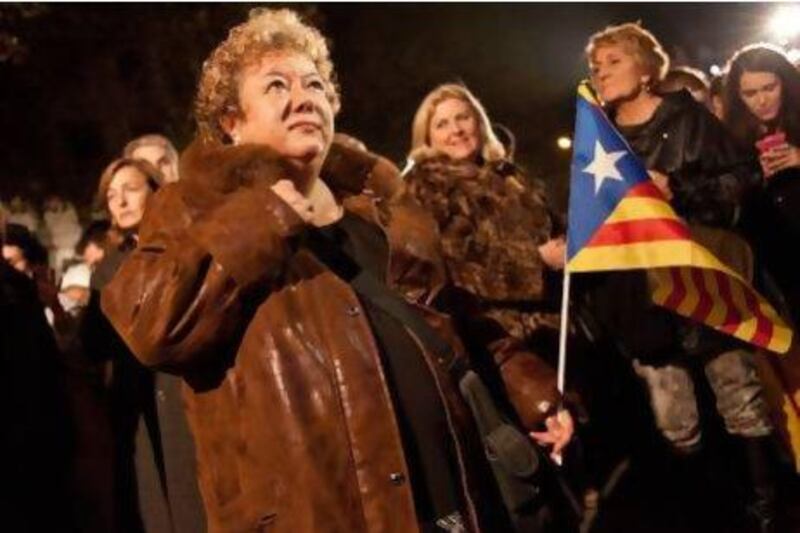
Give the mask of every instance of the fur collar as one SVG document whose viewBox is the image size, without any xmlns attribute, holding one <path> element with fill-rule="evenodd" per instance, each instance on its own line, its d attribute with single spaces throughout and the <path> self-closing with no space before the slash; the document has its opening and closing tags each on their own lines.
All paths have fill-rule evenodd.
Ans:
<svg viewBox="0 0 800 533">
<path fill-rule="evenodd" d="M 201 208 L 209 206 L 219 201 L 224 196 L 243 186 L 248 187 L 260 183 L 271 184 L 283 177 L 296 178 L 296 170 L 268 147 L 250 144 L 236 146 L 224 145 L 216 141 L 196 138 L 183 153 L 180 159 L 180 186 L 183 198 Z"/>
</svg>

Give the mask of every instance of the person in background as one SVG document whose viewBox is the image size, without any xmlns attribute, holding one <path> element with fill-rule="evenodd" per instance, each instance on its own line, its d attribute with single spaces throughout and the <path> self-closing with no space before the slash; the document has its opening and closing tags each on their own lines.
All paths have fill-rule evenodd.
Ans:
<svg viewBox="0 0 800 533">
<path fill-rule="evenodd" d="M 25 226 L 15 223 L 8 223 L 5 228 L 5 237 L 2 248 L 2 257 L 13 268 L 33 279 L 37 268 L 47 268 L 47 251 L 32 232 Z"/>
<path fill-rule="evenodd" d="M 453 317 L 474 361 L 483 368 L 482 375 L 496 386 L 521 415 L 521 423 L 543 445 L 552 446 L 552 454 L 557 457 L 572 438 L 573 422 L 568 410 L 561 408 L 553 367 L 557 354 L 559 318 L 558 290 L 548 283 L 548 273 L 564 269 L 565 239 L 557 234 L 545 201 L 543 184 L 530 181 L 508 157 L 505 146 L 498 140 L 483 106 L 464 85 L 446 84 L 434 89 L 424 97 L 413 119 L 411 149 L 408 157 L 415 164 L 405 175 L 407 194 L 437 221 L 449 283 L 435 302 L 436 306 Z M 530 529 L 539 519 L 522 513 L 515 517 L 520 530 Z M 528 380 L 528 387 L 502 387 L 522 375 Z M 499 379 L 492 379 L 490 371 L 499 366 Z"/>
<path fill-rule="evenodd" d="M 755 248 L 757 257 L 779 288 L 794 324 L 800 324 L 800 278 L 798 274 L 798 263 L 787 251 L 787 247 L 800 239 L 800 74 L 780 48 L 766 44 L 748 45 L 735 53 L 728 63 L 724 94 L 725 104 L 725 124 L 747 153 L 758 159 L 764 178 L 748 199 L 742 223 Z"/>
<path fill-rule="evenodd" d="M 62 306 L 66 312 L 74 315 L 76 310 L 87 305 L 89 300 L 90 292 L 91 269 L 86 263 L 77 263 L 68 267 L 61 279 L 59 300 L 61 301 Z"/>
<path fill-rule="evenodd" d="M 80 240 L 76 246 L 76 253 L 84 263 L 88 265 L 93 271 L 99 263 L 103 260 L 108 239 L 108 234 L 111 228 L 110 222 L 106 220 L 96 220 L 89 224 L 82 235 Z"/>
<path fill-rule="evenodd" d="M 18 224 L 26 227 L 33 235 L 38 235 L 41 228 L 41 220 L 38 213 L 32 204 L 18 195 L 12 198 L 6 207 L 7 209 L 7 215 L 6 222 Z"/>
<path fill-rule="evenodd" d="M 707 106 L 710 104 L 709 99 L 709 83 L 705 74 L 701 70 L 686 66 L 678 66 L 670 69 L 665 76 L 659 85 L 658 90 L 666 93 L 679 91 L 684 89 L 688 91 L 696 101 Z"/>
<path fill-rule="evenodd" d="M 165 183 L 171 183 L 179 180 L 179 156 L 177 151 L 171 141 L 162 135 L 156 134 L 148 134 L 139 137 L 129 142 L 125 147 L 123 151 L 123 157 L 138 159 L 142 159 L 150 163 L 161 172 Z"/>
<path fill-rule="evenodd" d="M 506 156 L 505 148 L 497 139 L 482 105 L 464 85 L 448 84 L 437 87 L 424 98 L 413 120 L 412 147 L 408 157 L 416 163 L 405 177 L 408 194 L 436 218 L 441 235 L 444 255 L 450 281 L 467 301 L 443 306 L 445 311 L 467 322 L 461 333 L 469 339 L 469 331 L 498 329 L 494 338 L 487 338 L 478 343 L 482 352 L 490 351 L 495 359 L 512 367 L 529 357 L 539 360 L 533 353 L 524 353 L 524 346 L 547 329 L 556 330 L 558 322 L 557 303 L 555 314 L 548 305 L 545 269 L 558 270 L 564 267 L 564 237 L 552 236 L 553 225 L 547 208 L 542 185 L 530 181 Z M 539 392 L 548 404 L 546 411 L 556 407 L 554 381 Z M 535 404 L 528 398 L 513 398 L 519 411 L 524 411 L 524 404 Z M 532 419 L 525 421 L 530 428 L 546 417 L 531 415 Z M 567 443 L 568 438 L 556 446 L 558 452 Z M 477 312 L 477 316 L 460 316 L 470 311 Z M 532 306 L 528 312 L 516 304 Z M 549 374 L 542 376 L 542 385 L 548 381 Z M 523 351 L 515 358 L 515 350 Z"/>
<path fill-rule="evenodd" d="M 59 291 L 53 270 L 49 267 L 47 250 L 27 227 L 18 224 L 10 223 L 5 227 L 5 239 L 2 250 L 3 259 L 12 267 L 33 280 L 36 284 L 39 300 L 43 308 L 48 323 L 55 328 L 55 323 L 66 317 L 58 297 Z"/>
<path fill-rule="evenodd" d="M 79 240 L 82 231 L 75 208 L 71 203 L 56 195 L 50 195 L 45 201 L 43 214 L 44 226 L 49 239 L 50 265 L 56 273 L 60 277 L 65 267 L 65 263 L 73 258 L 75 254 L 75 247 Z"/>
<path fill-rule="evenodd" d="M 769 470 L 772 425 L 751 348 L 740 341 L 654 305 L 651 300 L 645 272 L 630 271 L 597 275 L 602 281 L 593 294 L 597 318 L 621 344 L 647 388 L 657 428 L 675 454 L 672 473 L 684 472 L 684 484 L 702 491 L 699 474 L 710 464 L 704 456 L 701 426 L 692 373 L 704 373 L 715 395 L 717 410 L 722 417 L 727 431 L 747 459 L 748 516 L 763 532 L 775 529 L 775 486 Z M 752 256 L 747 243 L 732 232 L 742 196 L 757 179 L 749 159 L 740 151 L 732 137 L 706 107 L 693 99 L 687 92 L 661 93 L 657 90 L 669 66 L 669 59 L 656 38 L 636 23 L 609 27 L 591 36 L 586 51 L 592 83 L 608 115 L 644 165 L 656 185 L 677 212 L 691 226 L 693 237 L 745 277 Z M 692 507 L 697 501 L 697 496 L 689 496 L 685 502 Z M 709 518 L 708 512 L 699 512 L 698 517 Z"/>
<path fill-rule="evenodd" d="M 16 266 L 10 265 L 5 252 L 0 262 L 0 416 L 3 426 L 0 436 L 0 466 L 2 489 L 0 500 L 0 513 L 3 531 L 74 531 L 75 524 L 72 506 L 74 495 L 70 489 L 68 468 L 74 442 L 67 413 L 60 360 L 52 332 L 46 323 L 36 284 L 17 261 Z M 7 246 L 19 249 L 21 243 L 7 241 L 6 221 L 0 212 L 0 242 L 7 253 Z"/>
<path fill-rule="evenodd" d="M 86 263 L 77 263 L 67 268 L 62 278 L 58 300 L 64 312 L 56 315 L 53 326 L 63 368 L 63 376 L 66 395 L 66 406 L 70 413 L 71 431 L 75 439 L 69 463 L 71 503 L 77 527 L 75 532 L 88 533 L 103 531 L 113 533 L 121 529 L 114 524 L 114 493 L 113 486 L 114 464 L 114 451 L 107 390 L 105 380 L 104 363 L 87 357 L 80 334 L 90 296 L 91 269 Z"/>
<path fill-rule="evenodd" d="M 70 344 L 73 336 L 77 334 L 77 328 L 72 325 L 77 324 L 80 316 L 89 302 L 91 271 L 90 267 L 84 263 L 76 263 L 67 268 L 60 282 L 60 286 L 57 298 L 62 312 L 60 316 L 63 320 L 54 323 L 58 343 L 61 348 Z M 62 340 L 62 336 L 67 338 Z"/>
<path fill-rule="evenodd" d="M 139 363 L 113 329 L 100 308 L 100 291 L 114 278 L 120 265 L 138 246 L 140 224 L 154 194 L 163 184 L 163 176 L 154 166 L 142 159 L 121 158 L 111 162 L 101 175 L 96 198 L 106 207 L 111 223 L 103 259 L 96 267 L 91 280 L 92 295 L 81 328 L 81 336 L 87 359 L 111 365 L 107 375 L 109 395 L 109 414 L 114 446 L 114 526 L 116 531 L 147 532 L 173 531 L 180 532 L 204 531 L 203 515 L 195 482 L 193 445 L 182 409 L 180 397 L 181 381 L 171 376 L 154 372 Z"/>
<path fill-rule="evenodd" d="M 709 107 L 712 112 L 719 120 L 724 121 L 724 90 L 725 76 L 722 74 L 714 75 L 709 83 Z"/>
</svg>

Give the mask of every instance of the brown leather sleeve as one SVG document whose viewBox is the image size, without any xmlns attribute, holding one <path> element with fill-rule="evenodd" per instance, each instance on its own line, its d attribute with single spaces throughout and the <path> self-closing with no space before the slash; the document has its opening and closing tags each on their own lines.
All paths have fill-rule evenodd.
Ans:
<svg viewBox="0 0 800 533">
<path fill-rule="evenodd" d="M 242 188 L 228 195 L 223 202 L 181 230 L 159 231 L 143 231 L 142 235 L 153 235 L 141 242 L 102 293 L 102 309 L 136 356 L 144 364 L 178 372 L 204 360 L 228 353 L 238 342 L 242 324 L 248 320 L 244 298 L 258 287 L 267 288 L 280 275 L 287 252 L 286 238 L 302 228 L 302 220 L 273 191 L 265 188 Z M 144 226 L 157 224 L 158 217 L 185 217 L 186 206 L 173 194 L 166 201 L 149 206 Z"/>
<path fill-rule="evenodd" d="M 530 430 L 535 429 L 558 407 L 560 396 L 557 386 L 556 371 L 537 355 L 525 349 L 513 339 L 506 338 L 496 342 L 490 347 L 504 384 L 508 398 L 525 428 Z"/>
<path fill-rule="evenodd" d="M 408 298 L 421 303 L 429 304 L 444 285 L 446 280 L 446 269 L 441 252 L 441 239 L 435 222 L 432 217 L 418 206 L 403 199 L 397 199 L 390 207 L 390 218 L 387 230 L 392 249 L 389 275 L 393 286 L 397 288 Z"/>
<path fill-rule="evenodd" d="M 326 183 L 337 191 L 349 194 L 361 194 L 365 188 L 371 190 L 377 197 L 387 200 L 394 198 L 402 187 L 402 181 L 399 169 L 389 160 L 376 154 L 349 146 L 340 142 L 334 142 L 331 147 L 322 169 L 321 174 Z"/>
</svg>

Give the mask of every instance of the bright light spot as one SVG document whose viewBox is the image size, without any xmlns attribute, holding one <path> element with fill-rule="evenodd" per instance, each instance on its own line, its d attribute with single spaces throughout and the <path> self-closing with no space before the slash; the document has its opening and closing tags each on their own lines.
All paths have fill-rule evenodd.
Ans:
<svg viewBox="0 0 800 533">
<path fill-rule="evenodd" d="M 557 145 L 559 149 L 564 150 L 569 150 L 572 146 L 572 140 L 567 136 L 560 136 L 557 140 Z"/>
<path fill-rule="evenodd" d="M 800 49 L 795 48 L 791 48 L 793 49 L 788 50 L 787 55 L 789 59 L 792 63 L 797 64 L 800 62 Z"/>
<path fill-rule="evenodd" d="M 722 72 L 722 68 L 718 65 L 714 64 L 710 67 L 709 71 L 712 76 L 719 76 Z"/>
<path fill-rule="evenodd" d="M 800 33 L 800 24 L 797 23 L 800 21 L 800 5 L 790 5 L 780 7 L 773 15 L 769 23 L 769 31 L 777 38 L 784 41 L 791 39 Z"/>
</svg>

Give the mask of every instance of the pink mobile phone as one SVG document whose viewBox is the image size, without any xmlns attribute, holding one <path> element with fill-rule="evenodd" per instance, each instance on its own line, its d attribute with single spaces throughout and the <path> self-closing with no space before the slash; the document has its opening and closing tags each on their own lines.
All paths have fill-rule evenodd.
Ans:
<svg viewBox="0 0 800 533">
<path fill-rule="evenodd" d="M 778 132 L 771 135 L 766 136 L 756 142 L 756 146 L 760 154 L 762 154 L 769 151 L 777 146 L 784 144 L 786 141 L 786 135 L 782 132 Z"/>
</svg>

